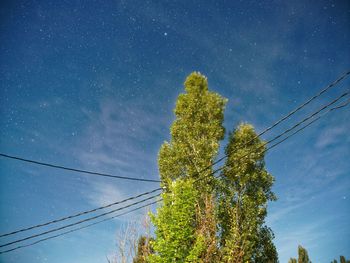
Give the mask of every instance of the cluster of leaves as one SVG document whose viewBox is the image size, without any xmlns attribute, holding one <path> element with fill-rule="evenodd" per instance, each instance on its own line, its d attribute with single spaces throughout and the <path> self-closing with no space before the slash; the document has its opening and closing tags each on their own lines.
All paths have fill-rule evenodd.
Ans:
<svg viewBox="0 0 350 263">
<path fill-rule="evenodd" d="M 195 230 L 193 226 L 195 225 L 195 220 L 196 200 L 198 197 L 198 192 L 193 185 L 193 179 L 174 181 L 169 187 L 169 191 L 162 194 L 163 202 L 162 206 L 158 210 L 157 216 L 152 216 L 151 218 L 156 228 L 155 233 L 157 238 L 153 244 L 153 248 L 157 253 L 150 256 L 149 261 L 152 262 L 164 262 L 163 259 L 172 259 L 176 262 L 186 262 L 186 258 L 195 253 L 198 248 L 193 247 L 192 251 L 188 251 L 196 241 Z"/>
</svg>

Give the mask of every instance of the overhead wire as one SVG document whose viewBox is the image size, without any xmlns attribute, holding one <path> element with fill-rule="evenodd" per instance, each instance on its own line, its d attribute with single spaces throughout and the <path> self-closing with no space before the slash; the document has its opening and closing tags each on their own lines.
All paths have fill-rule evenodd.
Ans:
<svg viewBox="0 0 350 263">
<path fill-rule="evenodd" d="M 141 200 L 122 207 L 117 209 L 112 210 L 98 215 L 81 220 L 74 223 L 73 223 L 63 226 L 49 230 L 36 234 L 13 241 L 3 244 L 0 245 L 0 248 L 8 246 L 17 243 L 35 238 L 44 235 L 54 232 L 73 226 L 86 222 L 108 215 L 113 213 L 130 207 L 141 203 L 147 201 L 151 199 L 159 196 L 161 194 L 158 194 Z"/>
<path fill-rule="evenodd" d="M 125 202 L 129 200 L 135 199 L 141 196 L 161 190 L 163 188 L 157 188 L 153 190 L 134 197 L 128 198 L 125 200 L 120 201 L 109 204 L 105 206 L 90 210 L 78 213 L 74 215 L 69 216 L 44 223 L 18 230 L 8 233 L 0 235 L 0 237 L 3 237 L 26 231 L 40 227 L 45 226 L 62 221 L 76 217 L 82 215 L 97 211 L 101 209 L 109 207 L 113 205 L 119 204 Z M 320 109 L 296 124 L 292 127 L 268 141 L 263 145 L 265 145 L 272 142 L 299 126 L 306 121 L 316 115 L 321 111 L 332 105 L 338 101 L 340 99 L 348 94 L 350 92 L 346 92 L 331 102 L 324 106 L 320 108 Z M 220 168 L 211 173 L 214 174 L 223 168 Z M 322 94 L 322 91 L 318 93 L 318 94 Z M 305 106 L 306 103 L 301 104 Z M 324 88 L 323 93 L 325 90 Z"/>
<path fill-rule="evenodd" d="M 0 153 L 0 156 L 6 158 L 15 160 L 25 162 L 42 166 L 70 171 L 80 173 L 97 176 L 107 177 L 112 178 L 119 179 L 136 181 L 149 182 L 160 183 L 160 181 L 158 180 L 152 179 L 148 179 L 131 177 L 115 175 L 105 173 L 97 172 L 86 170 L 68 167 L 66 166 L 58 165 L 50 163 L 42 162 L 34 160 L 24 158 L 17 156 L 7 154 L 3 153 Z"/>
<path fill-rule="evenodd" d="M 151 202 L 133 209 L 120 214 L 97 221 L 81 227 L 72 229 L 61 233 L 44 238 L 28 244 L 18 246 L 4 251 L 0 251 L 0 254 L 8 253 L 9 252 L 34 245 L 42 242 L 68 234 L 74 232 L 102 223 L 124 215 L 141 209 L 147 207 L 156 203 L 160 201 L 161 200 L 156 200 L 158 201 Z"/>
<path fill-rule="evenodd" d="M 335 110 L 337 110 L 345 107 L 349 105 L 350 103 L 350 99 L 346 102 L 338 106 L 336 106 L 330 109 L 321 115 L 315 118 L 311 121 L 305 125 L 300 128 L 289 135 L 287 136 L 283 139 L 270 146 L 268 150 L 270 150 L 275 147 L 281 143 L 282 143 L 289 138 L 300 132 L 314 123 L 327 114 Z"/>
<path fill-rule="evenodd" d="M 35 235 L 22 239 L 11 242 L 0 246 L 1 247 L 7 246 L 16 243 L 46 234 L 66 228 L 72 226 L 88 221 L 92 220 L 97 218 L 120 210 L 156 197 L 161 194 L 156 195 L 148 198 L 121 208 L 110 211 L 94 217 L 79 221 L 75 223 L 48 231 Z M 338 83 L 348 75 L 350 74 L 350 72 L 348 72 L 324 89 L 316 95 L 311 98 L 306 102 L 301 105 L 284 117 L 271 126 L 266 129 L 262 132 L 257 135 L 257 137 L 265 133 L 275 127 L 281 122 L 286 119 L 300 109 L 305 106 L 317 97 L 327 91 L 331 87 Z M 309 124 L 290 135 L 286 138 L 281 141 L 284 141 L 298 132 L 304 129 L 311 124 L 310 122 Z M 345 105 L 341 105 L 330 109 L 327 113 L 336 109 L 342 108 L 349 104 L 349 102 Z M 344 95 L 343 93 L 339 98 L 337 98 L 335 102 L 333 101 L 328 104 L 332 105 L 341 98 L 345 96 L 348 92 Z M 282 135 L 280 134 L 273 139 L 268 142 L 271 142 L 276 139 L 281 137 Z M 291 131 L 293 127 L 295 128 L 301 125 L 299 124 L 296 126 L 295 124 L 292 128 L 288 129 L 288 132 Z M 163 188 L 157 188 L 149 192 L 154 192 Z M 92 209 L 94 212 L 103 208 Z M 309 119 L 315 116 L 318 113 L 314 113 Z M 316 118 L 312 123 L 319 119 L 323 116 L 319 116 L 321 117 Z M 216 164 L 219 160 L 209 166 L 211 167 Z M 277 144 L 269 148 L 270 149 L 282 142 L 278 142 Z M 320 108 L 323 110 L 330 105 Z M 65 219 L 59 221 L 62 221 L 71 218 L 70 216 Z M 214 174 L 219 170 L 217 170 L 211 173 Z M 13 232 L 19 233 L 17 232 L 22 232 L 21 230 Z M 208 168 L 204 168 L 201 172 L 207 169 Z M 76 170 L 78 169 L 72 168 L 67 168 Z M 306 121 L 305 118 L 302 123 Z M 138 180 L 140 178 L 133 178 Z M 109 204 L 108 207 L 113 204 Z M 100 221 L 104 223 L 104 220 Z M 44 225 L 48 225 L 46 222 Z M 34 227 L 40 227 L 39 225 Z M 9 236 L 12 233 L 8 233 Z M 285 130 L 284 134 L 287 132 Z M 320 112 L 321 110 L 317 111 Z M 227 156 L 223 157 L 226 158 Z M 121 203 L 122 201 L 118 202 Z M 87 213 L 81 212 L 87 214 L 88 212 Z M 5 252 L 0 252 L 1 253 Z"/>
<path fill-rule="evenodd" d="M 135 211 L 151 205 L 156 203 L 162 201 L 162 199 L 158 199 L 160 200 L 155 201 L 120 214 L 110 217 L 104 219 L 84 226 L 66 231 L 56 235 L 47 237 L 28 244 L 22 245 L 3 251 L 0 252 L 0 254 L 6 253 L 22 248 L 34 245 L 44 241 L 65 235 L 94 225 L 108 221 L 112 219 Z M 327 114 L 335 110 L 337 110 L 345 107 L 350 104 L 350 99 L 344 103 L 338 106 L 333 107 L 321 115 L 316 117 L 312 121 L 305 125 L 301 127 L 297 130 L 280 141 L 265 149 L 264 151 L 266 151 L 270 150 L 285 141 L 289 138 L 300 132 L 323 117 Z M 65 228 L 68 227 L 67 225 Z"/>
<path fill-rule="evenodd" d="M 273 138 L 263 143 L 257 150 L 258 150 L 264 147 L 268 144 L 280 138 L 293 130 L 298 127 L 302 124 L 311 119 L 324 110 L 328 108 L 336 103 L 341 99 L 345 97 L 350 94 L 350 92 L 346 91 L 336 98 L 329 103 L 323 106 L 316 111 L 309 115 L 307 117 L 300 121 L 295 124 L 291 127 L 281 133 L 277 135 Z M 224 166 L 221 166 L 213 171 L 211 174 L 214 174 L 219 171 L 223 170 Z M 251 153 L 247 153 L 241 157 L 236 161 L 238 161 L 247 157 Z M 338 109 L 340 106 L 330 109 L 327 113 L 333 110 Z M 248 145 L 248 143 L 246 143 L 242 146 L 244 147 Z M 255 137 L 256 136 L 252 137 L 255 138 Z"/>
<path fill-rule="evenodd" d="M 289 132 L 296 128 L 307 121 L 315 116 L 321 112 L 337 102 L 341 99 L 346 96 L 350 93 L 348 90 L 347 92 L 345 92 L 329 103 L 325 105 L 315 112 L 293 126 L 285 131 L 280 135 L 277 136 L 272 139 L 267 141 L 266 144 L 270 143 L 278 139 Z"/>
<path fill-rule="evenodd" d="M 350 75 L 350 71 L 347 71 L 339 77 L 334 81 L 328 85 L 323 89 L 303 103 L 298 106 L 287 114 L 285 115 L 270 126 L 266 128 L 255 136 L 249 141 L 245 144 L 247 145 L 254 141 L 257 138 L 263 135 L 280 124 L 281 123 L 299 111 L 309 104 L 314 100 L 329 90 L 333 87 L 334 87 Z M 200 170 L 198 173 L 201 173 L 209 169 L 215 165 L 219 163 L 228 157 L 228 154 L 225 154 L 225 155 L 206 167 Z"/>
<path fill-rule="evenodd" d="M 76 225 L 107 215 L 115 212 L 129 207 L 133 205 L 138 204 L 147 200 L 160 196 L 160 194 L 155 195 L 124 207 L 113 210 L 96 216 L 79 221 L 72 224 L 57 228 L 34 235 L 24 238 L 7 243 L 0 246 L 0 247 L 4 247 L 10 245 L 30 239 L 43 235 L 54 232 Z M 273 139 L 269 141 L 270 142 L 274 141 L 275 138 L 279 138 L 282 134 L 286 134 L 286 132 L 290 131 L 294 128 L 300 126 L 300 124 L 313 117 L 322 110 L 332 105 L 350 92 L 345 92 L 337 98 L 306 118 L 299 122 L 291 128 L 285 131 L 278 135 Z M 327 113 L 340 108 L 344 107 L 350 103 L 348 102 L 346 103 L 332 108 L 322 115 L 313 120 L 312 123 L 319 119 Z M 284 141 L 307 127 L 312 124 L 310 123 L 301 128 L 283 140 Z M 265 149 L 265 151 L 269 150 L 282 142 L 282 141 L 274 145 Z M 213 172 L 213 174 L 217 172 L 222 169 L 222 167 Z M 147 192 L 152 194 L 157 189 Z M 96 208 L 98 209 L 93 209 L 93 211 L 96 211 L 103 208 Z M 266 142 L 266 143 L 259 147 L 264 147 L 268 142 Z M 127 200 L 135 199 L 134 197 L 128 198 Z M 109 207 L 113 204 L 110 204 L 104 207 Z M 247 156 L 243 156 L 241 159 Z M 142 194 L 138 196 L 145 195 Z M 119 203 L 121 202 L 123 201 L 119 201 Z"/>
<path fill-rule="evenodd" d="M 88 211 L 79 212 L 75 214 L 64 217 L 57 219 L 44 223 L 39 224 L 28 227 L 0 235 L 0 237 L 4 237 L 31 230 L 41 227 L 47 226 L 56 223 L 60 222 L 80 216 L 95 212 L 116 205 L 132 200 L 136 199 L 143 196 L 159 191 L 162 188 L 158 188 L 151 191 L 145 192 L 138 195 L 127 198 L 120 201 L 114 202 L 94 209 L 86 210 Z"/>
</svg>

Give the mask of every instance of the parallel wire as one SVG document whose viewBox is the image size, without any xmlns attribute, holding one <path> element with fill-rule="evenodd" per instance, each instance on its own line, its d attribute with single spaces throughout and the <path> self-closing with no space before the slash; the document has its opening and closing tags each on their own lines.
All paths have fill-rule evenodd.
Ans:
<svg viewBox="0 0 350 263">
<path fill-rule="evenodd" d="M 77 214 L 58 219 L 26 228 L 18 230 L 8 233 L 0 235 L 0 237 L 3 237 L 26 231 L 59 222 L 69 219 L 73 218 L 103 209 L 118 204 L 131 200 L 132 200 L 145 195 L 161 190 L 163 188 L 157 188 L 151 191 L 146 192 L 137 196 L 128 198 L 124 200 L 116 202 L 94 209 L 78 213 Z M 349 94 L 349 92 L 345 92 L 334 100 L 326 105 L 322 107 L 317 111 L 307 117 L 282 133 L 278 135 L 272 139 L 264 143 L 261 147 L 263 147 L 268 144 L 276 140 L 299 126 L 303 123 L 317 115 L 320 112 L 332 105 L 345 96 Z M 223 169 L 223 167 L 221 167 L 208 174 L 207 176 L 213 175 L 217 172 Z M 310 99 L 296 109 L 300 109 L 304 105 L 305 105 L 312 100 Z M 249 153 L 241 157 L 243 158 L 248 157 Z M 325 89 L 317 94 L 321 94 L 327 89 Z M 279 121 L 274 124 L 281 122 L 281 120 L 286 118 L 284 117 Z M 250 140 L 245 146 L 249 144 L 252 140 Z M 199 178 L 195 181 L 202 179 L 203 178 Z M 312 98 L 316 98 L 316 95 L 313 97 Z M 295 110 L 291 112 L 297 112 Z M 257 138 L 255 136 L 253 139 Z M 228 156 L 226 154 L 225 158 Z M 339 81 L 334 83 L 340 82 Z M 271 127 L 274 125 L 270 126 Z"/>
<path fill-rule="evenodd" d="M 0 252 L 0 254 L 6 253 L 19 249 L 31 246 L 39 243 L 44 241 L 59 237 L 67 234 L 99 224 L 113 219 L 120 216 L 130 213 L 159 202 L 163 200 L 161 199 L 158 200 L 128 211 L 96 222 L 77 228 L 72 229 L 68 231 L 63 232 L 59 234 L 47 237 L 25 245 L 21 245 L 11 249 L 3 251 Z M 307 124 L 301 127 L 297 130 L 280 141 L 267 148 L 264 152 L 270 150 L 285 141 L 289 138 L 300 132 L 323 117 L 327 114 L 335 110 L 337 110 L 345 107 L 350 104 L 350 98 L 348 101 L 338 106 L 336 106 L 323 113 L 323 114 L 317 117 Z"/>
<path fill-rule="evenodd" d="M 111 178 L 128 180 L 137 181 L 149 182 L 160 183 L 160 181 L 158 180 L 150 179 L 146 179 L 131 177 L 115 175 L 104 173 L 96 172 L 80 169 L 63 166 L 50 163 L 42 162 L 11 155 L 3 153 L 0 153 L 0 156 L 6 158 L 15 160 L 25 162 L 42 166 L 70 171 L 80 173 L 98 176 L 107 177 Z"/>
<path fill-rule="evenodd" d="M 68 216 L 57 219 L 44 223 L 32 226 L 18 230 L 8 233 L 4 234 L 1 234 L 0 237 L 3 237 L 13 235 L 18 233 L 27 231 L 41 227 L 50 225 L 51 224 L 56 223 L 70 219 L 83 215 L 84 215 L 104 209 L 116 205 L 132 200 L 136 199 L 145 195 L 147 195 L 155 192 L 161 190 L 161 188 L 157 188 L 157 189 L 140 194 L 139 195 L 130 197 L 120 201 L 115 202 L 93 209 L 81 212 Z"/>
<path fill-rule="evenodd" d="M 0 254 L 6 253 L 19 249 L 31 246 L 42 242 L 68 234 L 79 230 L 83 229 L 102 223 L 113 219 L 121 216 L 135 211 L 146 207 L 154 204 L 160 201 L 161 200 L 156 200 L 158 201 L 151 202 L 144 205 L 125 212 L 114 216 L 113 217 L 109 217 L 99 221 L 77 228 L 72 229 L 68 231 L 63 232 L 59 234 L 47 237 L 28 244 L 18 246 L 14 248 L 3 251 L 0 251 Z"/>
<path fill-rule="evenodd" d="M 347 91 L 339 96 L 335 99 L 326 105 L 325 105 L 315 112 L 293 126 L 281 134 L 266 142 L 266 144 L 270 143 L 278 139 L 287 133 L 291 131 L 296 128 L 310 119 L 311 119 L 317 115 L 317 114 L 326 109 L 337 102 L 341 99 L 346 96 L 350 93 L 349 91 Z"/>
<path fill-rule="evenodd" d="M 252 142 L 257 138 L 263 135 L 290 117 L 309 104 L 314 100 L 326 92 L 333 87 L 346 78 L 350 75 L 350 71 L 347 71 L 338 78 L 315 95 L 310 98 L 305 102 L 298 106 L 293 110 L 270 126 L 268 127 L 258 134 L 245 144 L 245 146 L 249 145 Z M 228 157 L 229 154 L 225 154 L 225 155 L 206 167 L 199 171 L 198 174 L 203 172 L 209 169 L 215 165 L 219 163 Z"/>
<path fill-rule="evenodd" d="M 349 91 L 346 91 L 335 99 L 329 103 L 323 106 L 319 109 L 302 120 L 298 122 L 290 128 L 284 131 L 278 135 L 271 139 L 263 143 L 257 150 L 258 150 L 264 147 L 268 144 L 278 139 L 296 128 L 310 119 L 314 118 L 315 116 L 324 110 L 328 108 L 350 93 Z M 222 166 L 212 171 L 208 176 L 212 175 L 219 171 L 223 170 L 224 166 Z M 237 160 L 238 161 L 249 156 L 250 154 L 251 153 L 247 153 Z M 253 140 L 249 140 L 249 142 L 244 144 L 243 147 L 248 146 L 252 141 Z M 228 157 L 228 153 L 227 155 L 226 153 L 225 158 Z M 256 139 L 256 136 L 254 136 L 253 139 Z"/>
<path fill-rule="evenodd" d="M 275 147 L 286 140 L 290 137 L 295 135 L 296 134 L 300 132 L 317 121 L 321 118 L 328 113 L 333 111 L 336 110 L 343 108 L 349 105 L 350 103 L 350 98 L 349 100 L 341 105 L 334 107 L 330 109 L 323 114 L 319 116 L 307 124 L 303 126 L 297 130 L 293 132 L 293 133 L 287 136 L 282 140 L 270 146 L 268 149 L 269 150 Z"/>
<path fill-rule="evenodd" d="M 160 196 L 160 194 L 155 195 L 137 202 L 133 203 L 121 208 L 117 209 L 83 220 L 79 221 L 75 223 L 58 228 L 35 235 L 25 238 L 8 243 L 0 246 L 0 247 L 4 247 L 16 243 L 30 239 L 53 232 L 67 228 L 76 225 L 101 217 L 129 207 L 138 204 L 156 197 Z M 159 199 L 159 200 L 118 215 L 98 221 L 88 225 L 70 230 L 56 235 L 45 238 L 26 245 L 22 245 L 5 251 L 0 252 L 0 254 L 5 253 L 21 248 L 33 245 L 43 241 L 64 235 L 82 229 L 110 220 L 115 217 L 135 211 L 149 205 L 154 204 L 161 201 L 163 199 Z M 347 102 L 340 105 L 332 108 L 325 112 L 321 115 L 317 117 L 313 120 L 300 128 L 280 141 L 265 149 L 264 152 L 270 150 L 285 141 L 289 138 L 303 130 L 330 112 L 334 111 L 347 106 L 350 102 L 350 99 Z M 311 114 L 311 115 L 284 132 L 281 134 L 285 134 L 298 126 L 313 117 L 322 110 L 332 105 L 336 102 L 341 98 L 348 94 L 350 92 L 346 92 L 328 104 L 323 107 L 315 113 Z M 260 147 L 264 147 L 268 143 L 273 141 L 276 139 L 281 137 L 282 135 L 280 134 Z M 212 174 L 216 173 L 219 170 L 215 170 Z M 150 193 L 156 191 L 157 189 L 149 192 Z M 241 159 L 245 157 L 244 155 Z"/>
<path fill-rule="evenodd" d="M 350 104 L 350 98 L 348 101 L 338 106 L 333 107 L 314 119 L 308 123 L 304 125 L 298 129 L 281 140 L 263 150 L 262 154 L 272 149 L 285 141 L 296 134 L 302 131 L 323 117 L 327 114 L 335 110 L 337 110 L 345 107 Z M 270 142 L 275 141 L 275 138 L 257 148 L 257 150 L 258 150 L 266 146 L 266 144 Z M 225 166 L 224 165 L 219 168 L 220 169 L 215 170 L 215 173 L 225 168 Z M 237 160 L 238 161 L 248 156 L 250 154 L 246 154 Z M 296 127 L 301 126 L 299 125 L 295 126 Z M 275 137 L 279 137 L 281 136 L 277 136 Z M 220 173 L 220 175 L 218 177 L 222 175 Z"/>
<path fill-rule="evenodd" d="M 113 213 L 141 203 L 151 199 L 159 196 L 161 194 L 157 194 L 157 195 L 152 196 L 130 204 L 117 209 L 112 210 L 86 219 L 60 227 L 56 228 L 37 234 L 36 234 L 23 238 L 13 241 L 0 245 L 0 247 L 4 247 L 20 242 L 35 238 L 44 235 L 61 230 L 72 226 L 76 225 L 93 220 L 99 218 L 103 216 L 108 215 Z"/>
</svg>

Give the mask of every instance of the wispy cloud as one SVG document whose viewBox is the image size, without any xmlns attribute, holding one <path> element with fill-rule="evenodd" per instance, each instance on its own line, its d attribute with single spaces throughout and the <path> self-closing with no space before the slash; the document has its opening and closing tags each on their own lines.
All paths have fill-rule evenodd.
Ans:
<svg viewBox="0 0 350 263">
<path fill-rule="evenodd" d="M 134 174 L 148 170 L 141 167 L 152 165 L 157 160 L 150 154 L 146 144 L 155 137 L 160 134 L 160 128 L 159 117 L 153 112 L 141 105 L 117 102 L 119 100 L 107 99 L 100 103 L 100 108 L 97 114 L 86 112 L 90 121 L 77 151 L 80 160 L 85 166 L 99 169 L 112 170 L 115 172 L 132 173 Z"/>
<path fill-rule="evenodd" d="M 330 145 L 334 145 L 340 142 L 341 141 L 343 141 L 343 137 L 346 135 L 347 131 L 345 127 L 342 127 L 337 126 L 333 127 L 329 127 L 323 130 L 317 139 L 315 145 L 318 149 L 322 150 L 328 146 Z"/>
<path fill-rule="evenodd" d="M 118 98 L 112 96 L 100 101 L 98 110 L 93 113 L 85 109 L 82 109 L 88 120 L 86 128 L 78 144 L 74 149 L 75 154 L 85 168 L 117 175 L 127 176 L 139 178 L 148 178 L 157 179 L 157 171 L 156 166 L 158 145 L 152 145 L 151 142 L 156 138 L 160 138 L 163 121 L 161 115 L 146 104 L 139 100 L 122 101 Z M 148 189 L 157 187 L 157 185 L 148 185 L 127 181 L 112 181 L 106 179 L 94 178 L 89 178 L 88 183 L 90 185 L 89 190 L 85 192 L 85 198 L 92 206 L 100 206 L 123 199 L 136 194 L 146 188 Z"/>
<path fill-rule="evenodd" d="M 116 201 L 121 200 L 124 198 L 124 193 L 114 185 L 104 182 L 95 182 L 91 183 L 91 191 L 85 195 L 90 203 L 94 206 L 102 206 Z"/>
</svg>

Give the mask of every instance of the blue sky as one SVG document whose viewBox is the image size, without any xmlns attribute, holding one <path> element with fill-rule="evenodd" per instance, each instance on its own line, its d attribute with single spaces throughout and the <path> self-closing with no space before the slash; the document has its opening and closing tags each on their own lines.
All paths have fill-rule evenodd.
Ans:
<svg viewBox="0 0 350 263">
<path fill-rule="evenodd" d="M 3 1 L 0 10 L 0 112 L 0 147 L 2 152 L 37 160 L 120 175 L 157 179 L 157 152 L 163 141 L 169 139 L 169 127 L 174 119 L 173 110 L 177 96 L 183 91 L 183 81 L 191 71 L 200 71 L 208 77 L 210 88 L 229 99 L 225 113 L 225 127 L 229 132 L 241 121 L 251 122 L 259 132 L 324 87 L 350 68 L 350 5 L 347 1 L 100 1 Z M 267 223 L 274 231 L 276 244 L 281 262 L 287 262 L 288 258 L 296 255 L 298 243 L 307 248 L 313 262 L 328 262 L 341 254 L 350 257 L 350 198 L 349 194 L 350 184 L 350 116 L 349 109 L 345 108 L 328 116 L 267 154 L 266 159 L 267 168 L 276 178 L 274 189 L 279 199 L 270 205 Z M 155 183 L 133 182 L 80 175 L 26 164 L 0 158 L 0 233 L 53 219 L 122 199 L 158 187 Z M 117 233 L 128 222 L 140 220 L 145 210 L 109 222 L 27 248 L 0 256 L 0 262 L 58 262 L 75 263 L 106 262 L 106 256 L 114 254 Z M 275 130 L 263 136 L 266 140 L 349 88 L 350 81 L 346 80 Z"/>
</svg>

